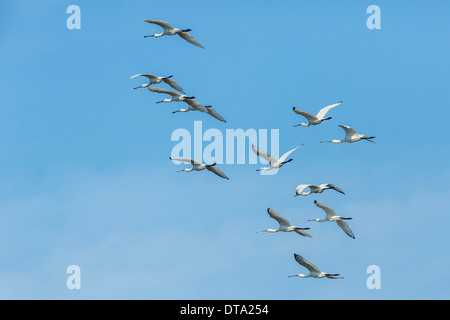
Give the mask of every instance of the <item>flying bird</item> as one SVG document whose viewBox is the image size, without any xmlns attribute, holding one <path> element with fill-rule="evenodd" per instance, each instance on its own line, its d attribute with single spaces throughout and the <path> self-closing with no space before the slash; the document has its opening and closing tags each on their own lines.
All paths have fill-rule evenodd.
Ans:
<svg viewBox="0 0 450 320">
<path fill-rule="evenodd" d="M 306 275 L 302 274 L 295 275 L 289 276 L 288 277 L 310 278 L 317 278 L 322 279 L 320 278 L 339 279 L 343 279 L 343 277 L 339 277 L 339 274 L 331 274 L 322 272 L 313 264 L 307 260 L 303 257 L 297 254 L 294 254 L 294 257 L 297 262 L 302 266 L 309 270 L 309 274 Z"/>
<path fill-rule="evenodd" d="M 307 184 L 298 185 L 296 189 L 296 195 L 294 195 L 294 197 L 301 196 L 305 196 L 309 195 L 313 193 L 323 193 L 325 190 L 332 189 L 339 192 L 345 195 L 344 191 L 339 188 L 333 184 L 326 183 L 326 184 L 317 185 Z M 306 191 L 305 190 L 305 189 L 309 189 L 310 190 Z"/>
<path fill-rule="evenodd" d="M 333 209 L 323 204 L 318 202 L 315 200 L 314 202 L 316 206 L 322 209 L 326 212 L 326 216 L 325 219 L 319 219 L 309 220 L 307 221 L 324 222 L 336 222 L 339 227 L 350 237 L 354 239 L 355 239 L 355 236 L 350 228 L 347 223 L 346 220 L 352 220 L 352 218 L 346 218 L 338 216 Z"/>
<path fill-rule="evenodd" d="M 145 77 L 149 79 L 149 83 L 145 83 L 140 86 L 134 88 L 134 89 L 145 88 L 149 87 L 154 84 L 158 84 L 162 82 L 164 82 L 176 90 L 182 93 L 185 93 L 182 88 L 178 83 L 171 79 L 172 77 L 173 79 L 173 75 L 166 77 L 161 77 L 149 74 L 138 74 L 133 76 L 129 79 L 132 79 L 141 76 Z"/>
<path fill-rule="evenodd" d="M 252 145 L 252 149 L 255 153 L 256 155 L 261 157 L 268 161 L 270 165 L 269 167 L 264 167 L 260 169 L 256 170 L 257 171 L 262 171 L 260 170 L 266 171 L 280 168 L 287 163 L 291 162 L 293 159 L 286 160 L 289 156 L 290 154 L 303 145 L 301 145 L 289 151 L 284 154 L 278 159 L 256 147 L 256 146 Z"/>
<path fill-rule="evenodd" d="M 365 135 L 358 134 L 356 130 L 353 128 L 349 126 L 344 125 L 340 125 L 338 126 L 345 130 L 345 138 L 341 140 L 321 141 L 321 143 L 328 143 L 326 142 L 333 143 L 345 143 L 345 142 L 349 143 L 353 143 L 358 141 L 365 140 L 375 143 L 372 139 L 376 138 L 374 137 L 368 137 Z"/>
<path fill-rule="evenodd" d="M 162 21 L 158 20 L 144 19 L 143 21 L 148 23 L 155 24 L 163 28 L 163 32 L 161 33 L 152 35 L 144 36 L 144 38 L 151 37 L 158 38 L 163 36 L 167 36 L 178 35 L 185 40 L 194 45 L 201 48 L 204 48 L 189 32 L 193 30 L 189 29 L 184 29 L 184 30 L 177 28 L 172 27 L 169 23 Z"/>
<path fill-rule="evenodd" d="M 304 230 L 308 230 L 311 228 L 302 228 L 294 226 L 292 226 L 290 222 L 285 218 L 275 211 L 269 208 L 268 207 L 267 211 L 270 217 L 277 221 L 279 223 L 279 227 L 276 229 L 268 229 L 256 232 L 269 232 L 273 233 L 280 232 L 295 232 L 303 236 L 312 238 L 312 236 Z"/>
<path fill-rule="evenodd" d="M 323 121 L 332 119 L 332 117 L 329 117 L 325 118 L 325 116 L 329 110 L 343 103 L 341 100 L 340 102 L 328 106 L 323 108 L 319 111 L 317 115 L 314 115 L 310 113 L 296 109 L 297 108 L 293 107 L 293 111 L 298 114 L 304 116 L 308 121 L 308 123 L 303 123 L 296 125 L 294 125 L 294 127 L 301 126 L 306 127 L 314 125 L 317 125 L 323 122 Z"/>
<path fill-rule="evenodd" d="M 169 157 L 170 160 L 175 161 L 180 161 L 189 163 L 193 166 L 190 168 L 186 168 L 182 170 L 176 171 L 178 172 L 182 172 L 201 171 L 205 169 L 206 169 L 211 172 L 212 172 L 222 178 L 229 180 L 228 176 L 226 174 L 216 167 L 216 163 L 209 165 L 203 164 L 197 161 L 192 159 L 182 158 L 173 158 Z"/>
</svg>

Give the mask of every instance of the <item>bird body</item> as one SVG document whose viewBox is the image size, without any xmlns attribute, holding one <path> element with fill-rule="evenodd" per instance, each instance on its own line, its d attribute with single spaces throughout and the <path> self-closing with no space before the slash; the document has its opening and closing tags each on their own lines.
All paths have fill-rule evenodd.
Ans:
<svg viewBox="0 0 450 320">
<path fill-rule="evenodd" d="M 360 134 L 359 135 L 355 129 L 349 126 L 344 125 L 340 125 L 338 126 L 345 130 L 345 138 L 341 140 L 321 141 L 321 143 L 325 143 L 328 142 L 337 144 L 338 143 L 345 143 L 345 142 L 350 143 L 359 142 L 357 141 L 366 140 L 375 143 L 372 139 L 376 138 L 374 137 L 369 137 L 365 135 Z"/>
<path fill-rule="evenodd" d="M 321 109 L 316 116 L 310 113 L 296 109 L 297 108 L 293 107 L 293 111 L 298 114 L 304 116 L 308 121 L 308 123 L 303 123 L 296 125 L 294 125 L 294 127 L 301 126 L 306 127 L 310 126 L 317 125 L 323 122 L 323 121 L 333 119 L 330 117 L 325 118 L 326 113 L 331 109 L 343 103 L 341 100 L 339 103 L 333 104 Z"/>
<path fill-rule="evenodd" d="M 263 151 L 256 147 L 256 146 L 252 145 L 252 149 L 255 153 L 256 155 L 261 157 L 268 161 L 270 165 L 269 167 L 264 167 L 260 169 L 259 169 L 255 171 L 262 171 L 260 170 L 266 171 L 280 168 L 287 163 L 292 161 L 293 159 L 286 160 L 292 152 L 293 152 L 297 149 L 302 146 L 302 145 L 291 150 L 282 155 L 279 159 L 277 159 L 271 155 Z"/>
<path fill-rule="evenodd" d="M 301 196 L 305 196 L 309 195 L 313 193 L 323 193 L 325 190 L 332 189 L 339 192 L 343 194 L 345 194 L 342 190 L 333 184 L 325 183 L 327 184 L 316 185 L 308 184 L 304 184 L 297 186 L 296 191 L 296 195 L 294 195 L 294 197 Z M 305 191 L 305 190 L 309 188 L 309 191 Z"/>
<path fill-rule="evenodd" d="M 194 45 L 201 48 L 204 48 L 189 32 L 193 30 L 189 29 L 183 29 L 175 28 L 168 23 L 163 21 L 157 20 L 147 19 L 142 20 L 149 23 L 154 24 L 155 24 L 163 28 L 163 32 L 156 34 L 145 36 L 145 38 L 150 37 L 158 38 L 164 36 L 169 36 L 178 35 L 185 40 Z"/>
<path fill-rule="evenodd" d="M 279 226 L 277 229 L 268 229 L 260 231 L 256 233 L 263 232 L 275 233 L 278 232 L 295 232 L 303 236 L 308 237 L 312 237 L 312 236 L 304 230 L 308 230 L 311 228 L 302 228 L 295 226 L 291 225 L 291 223 L 285 218 L 275 211 L 269 208 L 268 207 L 267 212 L 271 218 L 272 218 L 278 222 Z"/>
<path fill-rule="evenodd" d="M 177 171 L 178 172 L 184 172 L 201 171 L 206 169 L 211 172 L 212 172 L 222 178 L 229 180 L 228 176 L 219 169 L 216 167 L 216 163 L 215 163 L 211 165 L 203 164 L 193 159 L 185 158 L 173 158 L 169 157 L 170 160 L 175 161 L 180 161 L 189 163 L 193 166 L 192 167 Z"/>
<path fill-rule="evenodd" d="M 310 278 L 315 278 L 322 279 L 320 278 L 339 279 L 343 279 L 343 277 L 340 277 L 339 274 L 331 274 L 323 272 L 322 272 L 313 264 L 307 260 L 303 257 L 297 254 L 294 254 L 294 257 L 297 262 L 304 267 L 309 270 L 309 274 L 305 275 L 304 274 L 300 274 L 289 276 L 288 277 Z"/>
<path fill-rule="evenodd" d="M 154 84 L 158 84 L 162 82 L 164 82 L 176 90 L 182 93 L 184 93 L 183 88 L 177 83 L 172 79 L 174 77 L 172 75 L 167 77 L 162 77 L 149 74 L 138 74 L 133 76 L 129 79 L 133 79 L 137 77 L 141 76 L 145 77 L 149 79 L 149 83 L 145 83 L 140 86 L 133 88 L 136 89 L 143 88 L 147 88 Z"/>
<path fill-rule="evenodd" d="M 324 222 L 336 222 L 339 227 L 350 237 L 354 239 L 355 239 L 355 235 L 354 234 L 348 225 L 346 221 L 347 220 L 352 220 L 352 218 L 345 218 L 337 215 L 335 211 L 331 208 L 323 204 L 318 202 L 315 199 L 314 203 L 316 206 L 322 209 L 326 212 L 326 217 L 323 219 L 319 219 L 309 220 L 307 221 Z"/>
</svg>

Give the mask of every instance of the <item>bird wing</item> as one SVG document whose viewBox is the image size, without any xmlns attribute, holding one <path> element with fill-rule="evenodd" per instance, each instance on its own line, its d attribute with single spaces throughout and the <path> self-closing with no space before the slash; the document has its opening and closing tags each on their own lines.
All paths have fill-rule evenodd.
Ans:
<svg viewBox="0 0 450 320">
<path fill-rule="evenodd" d="M 342 220 L 337 220 L 336 222 L 339 227 L 349 236 L 354 239 L 355 239 L 355 237 L 352 231 L 346 221 Z"/>
<path fill-rule="evenodd" d="M 170 158 L 170 160 L 175 161 L 180 161 L 189 163 L 193 165 L 201 165 L 201 163 L 193 159 L 187 158 Z"/>
<path fill-rule="evenodd" d="M 175 81 L 170 78 L 167 78 L 163 79 L 163 81 L 176 90 L 184 94 L 186 92 L 184 92 L 182 87 Z"/>
<path fill-rule="evenodd" d="M 332 218 L 330 217 L 336 216 L 336 215 L 335 211 L 331 208 L 323 204 L 316 201 L 314 202 L 316 206 L 322 209 L 326 212 L 327 218 Z"/>
<path fill-rule="evenodd" d="M 293 110 L 296 113 L 305 117 L 308 121 L 313 122 L 318 119 L 314 115 L 313 114 L 303 111 L 299 110 L 294 107 Z"/>
<path fill-rule="evenodd" d="M 325 184 L 325 186 L 329 186 L 328 187 L 337 191 L 343 194 L 345 194 L 343 190 L 333 184 Z"/>
<path fill-rule="evenodd" d="M 349 126 L 343 125 L 337 125 L 340 127 L 343 129 L 344 129 L 346 135 L 345 138 L 346 140 L 347 138 L 350 139 L 353 135 L 357 134 L 356 130 L 353 128 Z"/>
<path fill-rule="evenodd" d="M 294 254 L 295 260 L 301 265 L 307 269 L 311 272 L 315 272 L 320 273 L 320 270 L 313 264 L 307 260 L 303 257 L 297 254 Z"/>
<path fill-rule="evenodd" d="M 228 176 L 214 165 L 215 166 L 208 166 L 206 167 L 207 169 L 208 170 L 225 179 L 229 180 Z"/>
<path fill-rule="evenodd" d="M 260 149 L 253 145 L 252 144 L 252 149 L 255 153 L 257 156 L 261 156 L 262 157 L 270 163 L 270 165 L 275 164 L 278 160 L 271 155 L 265 152 L 260 150 Z"/>
<path fill-rule="evenodd" d="M 145 19 L 142 21 L 150 23 L 155 24 L 163 28 L 164 30 L 169 31 L 173 29 L 175 29 L 168 23 L 163 21 L 157 20 L 147 19 Z"/>
<path fill-rule="evenodd" d="M 174 91 L 169 90 L 157 87 L 148 87 L 148 91 L 149 90 L 153 92 L 162 93 L 167 94 L 175 98 L 175 97 L 179 97 L 182 96 L 178 93 Z"/>
<path fill-rule="evenodd" d="M 204 105 L 193 99 L 187 99 L 189 100 L 184 100 L 184 102 L 191 106 L 194 110 L 202 112 L 208 113 L 208 110 Z"/>
<path fill-rule="evenodd" d="M 304 190 L 310 187 L 310 185 L 308 184 L 304 184 L 302 185 L 298 185 L 296 189 L 296 193 L 297 195 L 301 195 Z"/>
<path fill-rule="evenodd" d="M 270 217 L 277 221 L 280 225 L 281 226 L 287 227 L 291 226 L 290 221 L 285 218 L 275 211 L 269 208 L 268 207 L 267 211 Z"/>
<path fill-rule="evenodd" d="M 190 43 L 193 44 L 198 47 L 203 48 L 205 48 L 188 32 L 181 32 L 177 34 Z"/>
<path fill-rule="evenodd" d="M 158 77 L 154 75 L 148 74 L 139 74 L 135 75 L 129 78 L 132 79 L 140 76 L 147 77 L 150 81 L 158 79 L 160 77 Z"/>
<path fill-rule="evenodd" d="M 312 238 L 312 236 L 307 232 L 299 228 L 294 230 L 297 234 L 299 234 L 303 236 Z"/>
<path fill-rule="evenodd" d="M 206 107 L 209 114 L 215 118 L 223 122 L 226 122 L 226 120 L 215 110 L 210 106 L 209 106 L 207 107 Z"/>
<path fill-rule="evenodd" d="M 299 146 L 289 151 L 282 155 L 282 157 L 277 161 L 280 162 L 284 162 L 290 154 L 300 147 L 302 146 L 303 145 Z"/>
<path fill-rule="evenodd" d="M 317 115 L 316 117 L 319 119 L 323 119 L 328 111 L 333 108 L 343 103 L 341 101 L 335 104 L 330 105 L 321 109 Z"/>
</svg>

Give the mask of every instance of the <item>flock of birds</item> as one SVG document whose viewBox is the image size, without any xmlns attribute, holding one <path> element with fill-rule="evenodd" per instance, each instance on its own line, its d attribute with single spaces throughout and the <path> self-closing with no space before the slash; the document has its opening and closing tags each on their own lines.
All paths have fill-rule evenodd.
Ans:
<svg viewBox="0 0 450 320">
<path fill-rule="evenodd" d="M 156 103 L 184 102 L 189 106 L 185 109 L 180 109 L 171 113 L 194 111 L 199 111 L 207 114 L 221 121 L 226 122 L 222 116 L 210 106 L 206 106 L 196 101 L 195 97 L 186 95 L 181 86 L 171 76 L 163 77 L 150 74 L 138 74 L 129 78 L 146 77 L 149 81 L 133 89 L 146 88 L 152 92 L 172 96 L 170 98 L 159 101 Z M 168 22 L 147 19 L 143 21 L 163 28 L 163 32 L 156 34 L 144 36 L 146 38 L 151 37 L 158 38 L 164 36 L 170 36 L 177 35 L 197 47 L 204 48 L 190 33 L 191 29 L 181 29 L 172 27 Z M 279 225 L 277 229 L 268 229 L 256 232 L 267 232 L 271 233 L 282 232 L 294 232 L 305 237 L 313 237 L 307 232 L 310 228 L 297 227 L 293 225 L 284 217 L 269 207 L 267 212 L 271 218 L 277 221 Z M 353 218 L 339 216 L 333 209 L 314 200 L 315 205 L 326 213 L 325 219 L 306 220 L 318 222 L 335 222 L 350 238 L 356 239 L 354 234 L 346 221 Z M 278 159 L 252 144 L 252 151 L 258 156 L 264 158 L 270 165 L 259 169 L 256 171 L 266 171 L 280 168 L 294 159 L 287 159 L 293 152 L 303 145 L 297 147 L 285 153 Z M 343 103 L 341 101 L 321 109 L 316 115 L 294 108 L 293 111 L 307 119 L 307 123 L 301 123 L 293 127 L 305 127 L 318 125 L 333 118 L 325 116 L 329 111 Z M 294 254 L 294 260 L 309 271 L 307 275 L 299 274 L 288 277 L 342 279 L 339 274 L 333 274 L 322 272 L 313 264 L 298 254 Z M 222 178 L 229 180 L 228 176 L 217 167 L 216 163 L 210 164 L 204 164 L 193 159 L 183 158 L 169 158 L 170 160 L 184 162 L 193 166 L 176 172 L 187 172 L 207 170 Z M 331 183 L 319 184 L 321 185 L 304 184 L 297 186 L 294 197 L 305 196 L 315 193 L 322 193 L 326 190 L 334 190 L 345 195 L 343 190 Z M 360 134 L 352 127 L 340 124 L 339 126 L 345 131 L 345 137 L 340 140 L 321 141 L 321 143 L 352 143 L 364 140 L 374 143 L 374 137 Z M 177 91 L 173 91 L 151 86 L 163 82 Z"/>
</svg>

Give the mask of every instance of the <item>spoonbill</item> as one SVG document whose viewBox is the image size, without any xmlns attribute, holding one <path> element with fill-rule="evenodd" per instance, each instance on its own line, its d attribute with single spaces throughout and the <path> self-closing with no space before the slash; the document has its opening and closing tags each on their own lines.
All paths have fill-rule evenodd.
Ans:
<svg viewBox="0 0 450 320">
<path fill-rule="evenodd" d="M 323 204 L 318 202 L 315 200 L 314 202 L 316 206 L 322 209 L 326 212 L 326 216 L 325 219 L 319 219 L 309 220 L 307 221 L 324 222 L 336 222 L 339 227 L 350 237 L 354 239 L 355 239 L 355 237 L 352 231 L 348 225 L 346 221 L 347 220 L 352 220 L 352 218 L 346 218 L 338 216 L 333 209 Z"/>
<path fill-rule="evenodd" d="M 182 170 L 176 171 L 178 172 L 182 172 L 201 171 L 205 169 L 206 169 L 211 172 L 212 172 L 222 178 L 229 180 L 228 176 L 226 174 L 216 167 L 216 163 L 209 165 L 203 164 L 193 159 L 183 158 L 173 158 L 169 157 L 170 160 L 175 161 L 179 161 L 186 162 L 192 164 L 192 168 L 186 168 Z"/>
<path fill-rule="evenodd" d="M 325 116 L 329 110 L 343 103 L 341 100 L 340 102 L 328 106 L 321 109 L 316 116 L 310 113 L 296 109 L 297 108 L 293 107 L 293 111 L 298 114 L 304 116 L 308 121 L 308 123 L 303 123 L 296 125 L 294 125 L 294 127 L 301 126 L 306 127 L 314 125 L 317 125 L 323 122 L 323 121 L 332 119 L 332 117 L 329 117 L 325 118 Z"/>
<path fill-rule="evenodd" d="M 158 20 L 146 19 L 142 20 L 149 23 L 154 24 L 155 24 L 163 28 L 163 32 L 161 33 L 152 35 L 144 36 L 144 38 L 151 37 L 158 38 L 163 36 L 167 36 L 178 35 L 185 40 L 194 45 L 201 48 L 204 48 L 189 32 L 193 30 L 189 29 L 184 29 L 184 30 L 177 28 L 172 27 L 169 23 L 162 21 Z"/>
<path fill-rule="evenodd" d="M 147 87 L 149 91 L 153 92 L 166 94 L 171 96 L 171 98 L 169 99 L 165 99 L 161 101 L 156 102 L 157 104 L 160 103 L 167 103 L 176 101 L 180 101 L 187 102 L 187 100 L 191 100 L 196 98 L 194 97 L 180 94 L 177 92 L 157 87 Z"/>
<path fill-rule="evenodd" d="M 365 135 L 358 134 L 356 130 L 353 128 L 349 126 L 345 125 L 337 125 L 346 131 L 345 132 L 345 138 L 341 140 L 321 141 L 321 143 L 342 143 L 346 142 L 349 143 L 353 143 L 358 141 L 365 140 L 375 143 L 372 139 L 376 138 L 374 137 L 368 137 Z"/>
<path fill-rule="evenodd" d="M 285 218 L 275 211 L 269 208 L 268 207 L 267 211 L 270 217 L 277 221 L 279 223 L 279 227 L 276 229 L 268 229 L 256 232 L 258 233 L 263 232 L 269 232 L 273 233 L 280 232 L 295 232 L 303 236 L 312 238 L 312 236 L 304 230 L 308 230 L 311 228 L 302 228 L 294 226 L 292 226 L 290 222 Z"/>
<path fill-rule="evenodd" d="M 182 88 L 178 83 L 171 79 L 172 77 L 173 79 L 173 75 L 166 77 L 161 77 L 149 74 L 138 74 L 133 76 L 129 79 L 133 79 L 140 76 L 146 77 L 149 79 L 149 83 L 145 83 L 140 86 L 134 88 L 132 89 L 146 88 L 154 84 L 158 84 L 162 82 L 164 82 L 176 90 L 182 93 L 185 93 Z"/>
<path fill-rule="evenodd" d="M 322 279 L 320 278 L 339 279 L 343 279 L 343 277 L 339 277 L 339 274 L 331 274 L 322 272 L 313 264 L 307 260 L 303 257 L 297 254 L 294 254 L 294 257 L 297 262 L 302 266 L 309 270 L 309 274 L 306 275 L 302 274 L 295 275 L 289 276 L 288 277 L 310 278 L 317 278 Z"/>
<path fill-rule="evenodd" d="M 303 144 L 289 151 L 284 154 L 278 159 L 256 147 L 256 146 L 252 145 L 252 149 L 255 153 L 256 155 L 261 157 L 268 161 L 270 165 L 269 167 L 264 167 L 260 169 L 259 169 L 255 171 L 259 171 L 263 170 L 266 171 L 280 168 L 287 163 L 291 162 L 293 159 L 286 160 L 292 152 L 304 145 Z"/>
<path fill-rule="evenodd" d="M 327 183 L 316 186 L 318 185 L 306 184 L 298 185 L 296 189 L 296 195 L 294 195 L 294 197 L 301 196 L 305 196 L 309 195 L 313 193 L 323 193 L 325 190 L 332 189 L 339 192 L 343 194 L 345 194 L 342 190 L 333 184 Z M 309 188 L 309 191 L 303 191 L 308 188 Z"/>
</svg>

